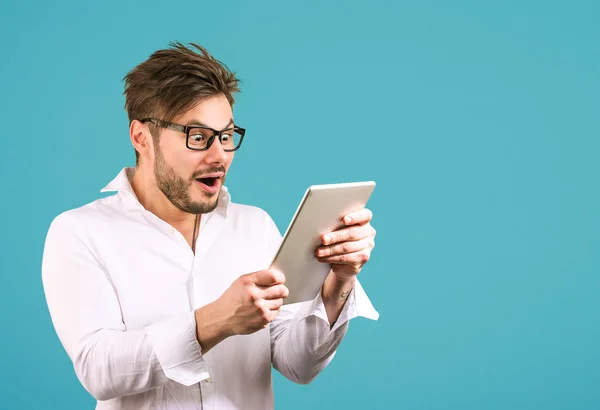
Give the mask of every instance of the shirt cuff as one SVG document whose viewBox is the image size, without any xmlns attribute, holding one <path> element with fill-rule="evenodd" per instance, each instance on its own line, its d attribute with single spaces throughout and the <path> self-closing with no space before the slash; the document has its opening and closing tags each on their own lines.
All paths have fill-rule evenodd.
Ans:
<svg viewBox="0 0 600 410">
<path fill-rule="evenodd" d="M 300 320 L 310 316 L 315 316 L 320 318 L 326 322 L 332 332 L 339 328 L 347 322 L 356 317 L 364 317 L 373 320 L 378 320 L 379 314 L 373 306 L 361 284 L 356 280 L 355 285 L 350 294 L 343 308 L 333 326 L 333 328 L 329 322 L 321 292 L 310 302 L 306 304 L 299 310 Z"/>
<path fill-rule="evenodd" d="M 146 327 L 146 333 L 164 373 L 168 378 L 186 386 L 192 385 L 208 378 L 209 376 L 196 335 L 195 313 L 192 311 L 185 314 Z"/>
</svg>

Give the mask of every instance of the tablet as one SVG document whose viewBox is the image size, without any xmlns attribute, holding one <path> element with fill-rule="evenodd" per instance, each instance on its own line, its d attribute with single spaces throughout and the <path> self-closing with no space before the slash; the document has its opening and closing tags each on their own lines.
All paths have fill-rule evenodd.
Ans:
<svg viewBox="0 0 600 410">
<path fill-rule="evenodd" d="M 280 246 L 271 264 L 271 268 L 278 270 L 284 274 L 286 278 L 285 284 L 289 290 L 289 297 L 284 300 L 284 304 L 296 303 L 314 299 L 319 293 L 327 275 L 331 269 L 330 264 L 318 262 L 315 251 L 321 244 L 321 236 L 344 226 L 342 219 L 345 215 L 364 208 L 375 187 L 375 181 L 357 182 L 310 186 L 306 191 L 286 231 Z"/>
</svg>

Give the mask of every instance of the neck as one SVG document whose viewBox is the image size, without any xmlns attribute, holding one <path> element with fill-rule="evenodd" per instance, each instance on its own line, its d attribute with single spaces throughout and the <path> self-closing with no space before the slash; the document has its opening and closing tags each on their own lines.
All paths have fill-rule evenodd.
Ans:
<svg viewBox="0 0 600 410">
<path fill-rule="evenodd" d="M 172 204 L 158 187 L 153 173 L 141 166 L 137 167 L 132 182 L 132 187 L 139 201 L 144 208 L 172 226 L 181 232 L 186 239 L 190 242 L 193 231 L 196 215 L 182 211 Z"/>
</svg>

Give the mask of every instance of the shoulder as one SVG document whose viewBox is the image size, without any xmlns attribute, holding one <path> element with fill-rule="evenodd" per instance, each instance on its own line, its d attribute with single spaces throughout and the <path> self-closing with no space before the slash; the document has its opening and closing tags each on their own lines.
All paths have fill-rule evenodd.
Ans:
<svg viewBox="0 0 600 410">
<path fill-rule="evenodd" d="M 98 199 L 78 207 L 66 210 L 60 213 L 53 218 L 48 229 L 48 234 L 64 233 L 79 234 L 89 229 L 94 229 L 94 226 L 99 227 L 104 225 L 112 220 L 119 214 L 118 209 L 119 209 L 118 202 L 122 199 L 117 195 L 114 195 Z"/>
</svg>

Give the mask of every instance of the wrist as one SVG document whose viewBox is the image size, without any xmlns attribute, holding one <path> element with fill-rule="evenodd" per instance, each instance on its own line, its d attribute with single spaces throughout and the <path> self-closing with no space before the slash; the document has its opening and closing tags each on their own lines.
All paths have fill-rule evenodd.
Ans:
<svg viewBox="0 0 600 410">
<path fill-rule="evenodd" d="M 227 312 L 227 304 L 223 302 L 221 298 L 220 298 L 210 304 L 211 308 L 210 313 L 215 317 L 218 322 L 219 334 L 222 339 L 235 335 L 236 333 L 232 324 L 231 323 L 231 319 L 232 317 L 231 312 Z"/>
<path fill-rule="evenodd" d="M 334 269 L 330 270 L 330 271 L 328 276 L 332 278 L 330 279 L 337 284 L 341 286 L 348 285 L 349 283 L 352 287 L 353 286 L 356 280 L 357 273 L 353 273 L 337 272 Z"/>
<path fill-rule="evenodd" d="M 322 295 L 324 300 L 340 303 L 344 303 L 353 288 L 356 281 L 356 277 L 355 275 L 347 277 L 340 277 L 331 270 L 325 281 L 323 288 L 323 293 Z"/>
<path fill-rule="evenodd" d="M 323 286 L 321 295 L 325 306 L 329 322 L 332 328 L 339 316 L 355 284 L 356 280 L 356 276 L 341 278 L 339 278 L 332 270 L 327 277 Z"/>
<path fill-rule="evenodd" d="M 337 288 L 342 289 L 353 288 L 355 284 L 356 280 L 356 275 L 338 275 L 332 270 L 329 275 L 331 283 L 333 285 Z"/>
<path fill-rule="evenodd" d="M 222 341 L 233 334 L 227 320 L 224 319 L 224 315 L 220 311 L 217 302 L 214 302 L 196 310 L 195 312 L 196 328 L 196 333 L 197 339 L 201 347 L 203 354 L 207 352 Z"/>
</svg>

